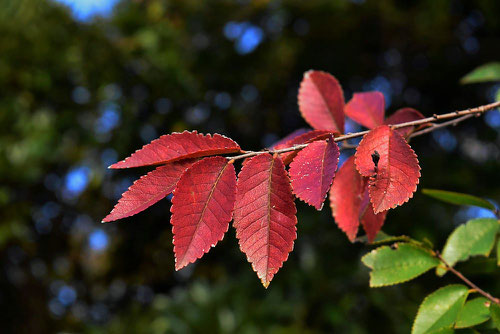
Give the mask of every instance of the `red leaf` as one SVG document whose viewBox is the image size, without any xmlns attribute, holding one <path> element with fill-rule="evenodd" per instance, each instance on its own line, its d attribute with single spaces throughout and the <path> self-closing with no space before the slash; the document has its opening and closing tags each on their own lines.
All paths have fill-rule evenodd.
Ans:
<svg viewBox="0 0 500 334">
<path fill-rule="evenodd" d="M 412 108 L 403 108 L 398 110 L 385 120 L 384 124 L 391 125 L 409 122 L 425 118 L 420 112 Z M 395 130 L 404 137 L 409 136 L 407 135 L 411 134 L 415 129 L 415 126 L 406 127 Z M 421 126 L 416 128 L 421 128 Z"/>
<path fill-rule="evenodd" d="M 305 120 L 315 129 L 335 131 L 341 133 L 344 131 L 344 99 L 342 89 L 338 81 L 329 73 L 318 71 L 309 71 L 304 74 L 304 77 L 301 83 L 298 95 L 298 103 L 300 111 Z"/>
<path fill-rule="evenodd" d="M 208 157 L 192 165 L 181 177 L 174 192 L 171 209 L 174 240 L 173 241 L 176 260 L 176 271 L 200 258 L 221 240 L 228 228 L 231 219 L 234 206 L 236 186 L 236 177 L 233 164 L 223 157 Z"/>
<path fill-rule="evenodd" d="M 294 131 L 283 138 L 279 140 L 270 146 L 269 148 L 272 149 L 276 148 L 276 147 L 284 144 L 294 139 L 295 138 L 308 132 L 310 132 L 310 130 L 305 128 L 301 128 Z"/>
<path fill-rule="evenodd" d="M 317 210 L 321 210 L 326 196 L 333 180 L 339 159 L 340 152 L 337 144 L 333 141 L 333 137 L 326 141 L 316 141 L 310 144 L 299 152 L 290 165 L 289 173 L 294 194 L 299 198 L 308 204 L 314 206 Z"/>
<path fill-rule="evenodd" d="M 384 96 L 381 92 L 373 91 L 374 92 L 354 93 L 352 99 L 347 104 L 344 110 L 346 115 L 358 123 L 370 129 L 374 128 L 380 125 L 384 124 L 385 102 Z"/>
<path fill-rule="evenodd" d="M 162 164 L 187 158 L 200 157 L 213 155 L 239 152 L 240 148 L 238 144 L 232 140 L 219 134 L 209 135 L 198 134 L 196 131 L 191 132 L 185 131 L 181 133 L 173 133 L 169 135 L 164 135 L 141 148 L 124 160 L 111 165 L 109 168 L 127 168 Z"/>
<path fill-rule="evenodd" d="M 234 224 L 240 248 L 246 255 L 248 260 L 266 288 L 272 279 L 287 259 L 296 238 L 296 210 L 288 176 L 281 160 L 268 154 L 261 154 L 247 160 L 239 174 L 234 215 Z"/>
<path fill-rule="evenodd" d="M 173 191 L 177 183 L 183 172 L 193 164 L 195 160 L 189 159 L 170 163 L 159 167 L 138 179 L 122 196 L 109 215 L 104 218 L 102 222 L 109 222 L 134 215 L 144 210 L 162 199 Z"/>
<path fill-rule="evenodd" d="M 384 223 L 386 213 L 384 212 L 375 215 L 372 208 L 369 204 L 367 184 L 368 178 L 361 176 L 355 167 L 354 160 L 354 156 L 350 156 L 339 169 L 336 175 L 331 188 L 329 198 L 333 216 L 340 229 L 345 232 L 350 241 L 353 242 L 357 234 L 360 223 L 362 224 L 367 234 L 368 240 L 371 242 Z"/>
<path fill-rule="evenodd" d="M 417 157 L 415 153 L 402 136 L 387 125 L 382 125 L 372 130 L 364 136 L 357 149 L 355 156 L 355 161 L 358 171 L 364 176 L 370 176 L 369 189 L 370 198 L 375 213 L 381 212 L 402 204 L 412 197 L 413 193 L 416 189 L 420 175 L 420 170 Z M 379 155 L 378 167 L 375 167 L 373 155 L 376 151 Z"/>
<path fill-rule="evenodd" d="M 329 131 L 323 130 L 312 130 L 296 137 L 282 144 L 277 145 L 272 149 L 277 150 L 287 148 L 302 144 L 313 142 L 313 141 L 325 139 L 331 136 L 333 134 Z M 281 153 L 280 157 L 285 165 L 289 164 L 297 154 L 297 151 L 289 151 L 291 152 Z"/>
<path fill-rule="evenodd" d="M 366 186 L 368 183 L 365 177 L 365 189 L 363 193 L 361 202 L 360 207 L 359 219 L 366 233 L 369 242 L 373 242 L 377 234 L 381 229 L 384 223 L 386 217 L 387 211 L 380 212 L 376 214 L 374 213 L 372 205 L 370 205 L 369 192 Z"/>
</svg>

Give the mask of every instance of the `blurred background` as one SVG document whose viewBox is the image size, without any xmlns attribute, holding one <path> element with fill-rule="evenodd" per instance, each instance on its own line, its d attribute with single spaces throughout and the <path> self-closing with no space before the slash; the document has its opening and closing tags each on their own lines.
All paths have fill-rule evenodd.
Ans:
<svg viewBox="0 0 500 334">
<path fill-rule="evenodd" d="M 110 170 L 106 168 L 160 135 L 186 129 L 228 135 L 246 149 L 259 149 L 305 125 L 298 112 L 296 95 L 304 70 L 315 69 L 329 71 L 342 83 L 347 101 L 354 91 L 380 90 L 386 97 L 387 115 L 404 106 L 414 107 L 428 116 L 493 102 L 499 84 L 459 85 L 459 79 L 477 66 L 500 59 L 500 2 L 496 0 L 473 1 L 255 0 L 198 1 L 194 0 L 0 0 L 0 324 L 2 333 L 318 333 L 408 333 L 422 297 L 445 283 L 458 282 L 448 274 L 442 280 L 429 273 L 412 283 L 370 290 L 368 272 L 359 260 L 370 248 L 360 243 L 351 244 L 335 224 L 327 205 L 320 213 L 298 201 L 298 238 L 293 252 L 266 291 L 238 248 L 232 227 L 222 242 L 195 264 L 175 273 L 168 198 L 132 218 L 108 224 L 100 223 L 131 183 L 149 169 Z M 483 117 L 412 140 L 423 170 L 420 186 L 465 192 L 500 201 L 500 113 L 492 110 Z M 409 203 L 390 212 L 383 231 L 428 239 L 441 248 L 449 232 L 469 218 L 489 215 L 475 208 L 458 208 L 426 198 L 418 191 Z M 482 259 L 460 268 L 479 285 L 498 297 L 500 290 L 497 267 Z M 360 130 L 352 122 L 347 130 Z"/>
</svg>

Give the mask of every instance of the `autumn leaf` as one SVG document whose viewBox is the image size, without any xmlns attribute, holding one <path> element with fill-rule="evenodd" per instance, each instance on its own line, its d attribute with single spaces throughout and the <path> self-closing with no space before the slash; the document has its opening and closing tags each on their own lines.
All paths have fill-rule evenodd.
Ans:
<svg viewBox="0 0 500 334">
<path fill-rule="evenodd" d="M 369 242 L 373 242 L 378 233 L 381 229 L 385 221 L 387 211 L 380 212 L 375 214 L 369 198 L 369 192 L 365 181 L 365 189 L 363 193 L 361 203 L 360 202 L 359 220 L 361 223 L 366 234 L 367 238 Z"/>
<path fill-rule="evenodd" d="M 393 114 L 385 120 L 384 124 L 392 125 L 409 122 L 414 121 L 425 118 L 420 112 L 412 108 L 403 108 L 398 110 Z M 401 128 L 395 130 L 404 137 L 406 137 L 410 134 L 417 129 L 424 127 L 426 125 L 422 125 L 418 126 L 412 126 Z"/>
<path fill-rule="evenodd" d="M 173 240 L 176 263 L 175 268 L 178 270 L 195 261 L 206 253 L 221 240 L 228 228 L 232 215 L 235 201 L 236 177 L 234 166 L 225 157 L 208 157 L 192 165 L 181 177 L 174 192 L 171 209 L 171 223 L 173 227 Z"/>
<path fill-rule="evenodd" d="M 358 170 L 362 176 L 370 177 L 368 188 L 371 202 L 375 213 L 381 212 L 405 203 L 408 199 L 412 197 L 416 189 L 420 175 L 420 170 L 417 157 L 415 153 L 402 136 L 387 125 L 382 125 L 372 130 L 364 136 L 357 149 L 355 156 L 355 163 Z"/>
<path fill-rule="evenodd" d="M 308 204 L 314 206 L 317 210 L 321 210 L 326 196 L 333 180 L 339 159 L 340 152 L 337 145 L 331 136 L 328 140 L 316 141 L 310 144 L 299 152 L 290 165 L 289 173 L 294 194 L 299 198 Z"/>
<path fill-rule="evenodd" d="M 300 144 L 310 143 L 317 140 L 327 139 L 333 134 L 331 131 L 321 130 L 313 130 L 295 137 L 289 140 L 284 143 L 277 145 L 272 150 L 277 150 L 292 147 L 296 145 L 302 145 Z M 291 152 L 286 152 L 279 155 L 285 165 L 289 164 L 297 154 L 297 151 L 289 151 Z"/>
<path fill-rule="evenodd" d="M 238 144 L 232 140 L 219 134 L 209 135 L 200 134 L 195 131 L 191 132 L 185 131 L 181 133 L 173 133 L 168 135 L 164 135 L 141 148 L 124 160 L 111 165 L 109 168 L 127 168 L 151 165 L 157 165 L 188 158 L 239 152 L 240 148 Z"/>
<path fill-rule="evenodd" d="M 290 185 L 290 181 L 280 158 L 265 154 L 261 154 L 247 160 L 239 174 L 238 178 L 236 200 L 234 214 L 234 224 L 241 251 L 246 254 L 248 260 L 266 288 L 286 260 L 293 247 L 296 236 L 296 210 Z"/>
<path fill-rule="evenodd" d="M 384 96 L 381 92 L 373 91 L 374 92 L 354 93 L 352 98 L 346 105 L 344 111 L 347 116 L 358 123 L 370 129 L 372 129 L 380 125 L 384 124 L 385 102 Z"/>
<path fill-rule="evenodd" d="M 104 218 L 102 222 L 109 222 L 134 215 L 146 209 L 157 202 L 162 199 L 173 191 L 179 179 L 185 170 L 191 166 L 195 161 L 195 159 L 188 159 L 166 164 L 159 167 L 138 179 L 122 196 L 109 215 Z"/>
<path fill-rule="evenodd" d="M 344 231 L 351 242 L 355 240 L 360 223 L 366 231 L 368 240 L 372 242 L 383 224 L 386 216 L 385 212 L 375 214 L 369 202 L 367 185 L 369 179 L 360 175 L 355 166 L 353 155 L 344 162 L 337 172 L 331 188 L 329 198 L 333 216 L 339 228 Z"/>
<path fill-rule="evenodd" d="M 308 124 L 315 129 L 335 131 L 340 133 L 344 133 L 344 123 L 345 119 L 344 112 L 344 98 L 341 86 L 337 80 L 330 74 L 322 71 L 309 71 L 305 73 L 299 89 L 298 98 L 298 103 L 301 114 Z"/>
<path fill-rule="evenodd" d="M 304 128 L 299 128 L 286 136 L 283 138 L 272 144 L 269 148 L 271 149 L 275 149 L 275 148 L 280 146 L 283 147 L 286 143 L 291 141 L 297 137 L 311 131 L 310 129 Z"/>
</svg>

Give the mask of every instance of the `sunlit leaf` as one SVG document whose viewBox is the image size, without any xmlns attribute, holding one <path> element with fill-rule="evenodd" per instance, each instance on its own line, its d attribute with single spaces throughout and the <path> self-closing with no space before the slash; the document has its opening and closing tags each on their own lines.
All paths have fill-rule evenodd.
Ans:
<svg viewBox="0 0 500 334">
<path fill-rule="evenodd" d="M 340 152 L 337 145 L 331 136 L 328 141 L 317 141 L 310 144 L 299 152 L 290 165 L 289 173 L 293 191 L 296 196 L 308 204 L 314 206 L 317 210 L 321 210 L 325 198 L 333 180 L 339 159 Z"/>
<path fill-rule="evenodd" d="M 466 84 L 482 82 L 496 81 L 500 81 L 500 62 L 491 62 L 478 67 L 469 73 L 460 80 L 461 84 Z"/>
<path fill-rule="evenodd" d="M 104 218 L 102 222 L 110 222 L 134 215 L 146 209 L 162 199 L 173 191 L 177 183 L 184 171 L 194 163 L 197 159 L 188 159 L 166 164 L 159 167 L 138 179 L 122 196 L 109 215 Z"/>
<path fill-rule="evenodd" d="M 457 317 L 464 304 L 470 290 L 465 285 L 449 285 L 439 289 L 426 297 L 420 306 L 412 328 L 412 334 L 424 334 L 447 328 L 453 327 Z"/>
<path fill-rule="evenodd" d="M 488 218 L 480 218 L 471 220 L 455 229 L 449 237 L 442 251 L 442 256 L 448 265 L 453 266 L 459 261 L 463 261 L 471 256 L 478 255 L 488 256 L 493 247 L 497 231 L 499 227 L 499 223 L 496 219 Z M 437 268 L 437 274 L 441 276 L 446 273 L 446 269 L 441 266 Z"/>
<path fill-rule="evenodd" d="M 273 148 L 273 150 L 277 150 L 292 147 L 298 145 L 314 142 L 314 141 L 326 139 L 332 136 L 332 132 L 325 130 L 312 130 L 299 135 L 295 136 L 287 141 L 276 144 Z M 300 151 L 291 151 L 285 152 L 280 154 L 279 156 L 282 160 L 285 165 L 289 164 L 298 153 Z"/>
<path fill-rule="evenodd" d="M 494 324 L 497 330 L 500 331 L 500 305 L 495 303 L 492 303 L 490 306 L 490 314 Z"/>
<path fill-rule="evenodd" d="M 328 73 L 320 71 L 309 71 L 305 73 L 299 89 L 298 100 L 299 109 L 303 117 L 313 129 L 334 131 L 340 133 L 344 133 L 344 124 L 345 120 L 344 111 L 344 98 L 342 89 L 337 79 Z"/>
<path fill-rule="evenodd" d="M 348 238 L 353 242 L 357 234 L 360 223 L 367 234 L 367 240 L 372 242 L 382 226 L 386 216 L 386 212 L 375 214 L 371 205 L 370 205 L 367 186 L 368 178 L 361 176 L 354 166 L 354 156 L 350 156 L 344 163 L 338 171 L 335 177 L 331 188 L 329 197 L 331 210 L 336 223 L 341 230 L 345 232 Z"/>
<path fill-rule="evenodd" d="M 484 297 L 479 297 L 468 301 L 467 301 L 461 311 L 460 311 L 456 321 L 455 328 L 465 328 L 474 326 L 487 321 L 490 317 L 489 307 L 492 302 Z"/>
<path fill-rule="evenodd" d="M 122 168 L 128 168 L 162 164 L 187 158 L 201 157 L 205 156 L 239 152 L 240 148 L 238 144 L 232 140 L 219 134 L 209 135 L 200 134 L 195 131 L 191 132 L 185 131 L 181 133 L 174 133 L 162 136 L 141 148 L 124 160 L 116 163 L 108 167 L 113 169 Z"/>
<path fill-rule="evenodd" d="M 206 253 L 222 239 L 231 221 L 235 198 L 236 184 L 236 176 L 233 164 L 223 157 L 210 157 L 197 162 L 184 173 L 177 184 L 172 200 L 171 213 L 172 211 L 171 221 L 174 238 L 173 240 L 176 263 L 175 268 L 178 270 L 195 261 Z"/>
<path fill-rule="evenodd" d="M 425 118 L 420 112 L 412 108 L 403 108 L 398 110 L 390 116 L 384 121 L 384 124 L 392 125 L 404 123 L 413 121 Z M 394 130 L 399 133 L 404 137 L 405 137 L 412 133 L 415 129 L 419 129 L 426 125 L 421 125 L 419 126 L 410 126 L 401 128 Z"/>
<path fill-rule="evenodd" d="M 354 93 L 352 98 L 346 105 L 344 111 L 346 115 L 356 122 L 370 129 L 372 129 L 384 123 L 385 103 L 384 95 L 380 92 L 374 91 L 372 92 Z"/>
<path fill-rule="evenodd" d="M 236 200 L 234 214 L 234 224 L 241 251 L 246 254 L 248 260 L 266 288 L 286 260 L 293 247 L 297 235 L 296 230 L 296 210 L 290 185 L 290 181 L 280 158 L 274 157 L 269 154 L 261 154 L 246 160 L 238 176 Z"/>
<path fill-rule="evenodd" d="M 446 202 L 453 204 L 462 205 L 466 205 L 482 207 L 494 211 L 496 207 L 490 202 L 479 197 L 467 194 L 435 189 L 423 189 L 422 193 L 429 196 L 440 200 Z"/>
<path fill-rule="evenodd" d="M 392 246 L 382 246 L 370 252 L 362 258 L 362 262 L 367 266 L 373 270 L 370 273 L 370 287 L 377 287 L 396 284 L 408 281 L 415 278 L 438 265 L 441 262 L 428 251 L 418 246 L 407 243 L 397 243 Z"/>
<path fill-rule="evenodd" d="M 417 157 L 415 153 L 402 136 L 387 125 L 382 125 L 372 130 L 367 134 L 363 138 L 359 145 L 355 154 L 355 163 L 358 170 L 362 176 L 370 177 L 369 188 L 370 198 L 375 214 L 395 207 L 404 203 L 410 199 L 417 187 L 420 175 L 420 169 Z"/>
<path fill-rule="evenodd" d="M 498 242 L 497 240 L 496 252 L 497 262 L 497 266 L 500 266 L 500 239 Z"/>
</svg>

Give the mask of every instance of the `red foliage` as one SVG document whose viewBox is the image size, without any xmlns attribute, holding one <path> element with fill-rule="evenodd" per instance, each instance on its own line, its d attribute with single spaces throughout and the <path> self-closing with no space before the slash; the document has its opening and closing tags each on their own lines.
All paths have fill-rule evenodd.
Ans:
<svg viewBox="0 0 500 334">
<path fill-rule="evenodd" d="M 173 227 L 176 270 L 180 269 L 201 257 L 222 239 L 232 218 L 240 247 L 266 288 L 287 259 L 296 238 L 296 209 L 293 195 L 320 210 L 330 187 L 330 203 L 335 221 L 351 241 L 355 240 L 360 224 L 364 228 L 369 242 L 373 241 L 384 223 L 387 210 L 407 201 L 416 189 L 420 173 L 417 157 L 403 137 L 408 137 L 415 129 L 410 127 L 394 130 L 387 124 L 395 124 L 424 118 L 419 112 L 410 108 L 401 109 L 384 121 L 384 96 L 378 92 L 356 93 L 345 107 L 343 93 L 338 81 L 326 72 L 310 71 L 305 74 L 299 90 L 298 102 L 302 116 L 315 130 L 300 129 L 280 140 L 269 149 L 274 155 L 263 152 L 243 152 L 234 140 L 216 134 L 212 136 L 191 132 L 175 133 L 158 138 L 110 168 L 124 168 L 154 165 L 163 165 L 137 180 L 123 195 L 113 210 L 102 222 L 107 222 L 133 215 L 147 208 L 173 191 L 171 223 Z M 373 129 L 361 141 L 354 156 L 350 157 L 336 173 L 340 152 L 334 138 L 344 132 L 345 114 L 366 127 Z M 237 181 L 233 162 L 244 158 Z M 218 156 L 199 159 L 203 157 L 229 153 L 245 153 L 231 158 Z M 289 175 L 284 167 L 290 163 Z"/>
<path fill-rule="evenodd" d="M 310 143 L 314 141 L 329 138 L 332 134 L 332 132 L 324 130 L 313 130 L 297 136 L 289 140 L 284 143 L 276 145 L 273 149 L 277 150 L 292 147 L 296 145 L 304 144 L 306 143 Z M 298 151 L 292 151 L 288 152 L 282 153 L 281 152 L 280 157 L 285 165 L 288 165 L 294 158 L 297 155 Z"/>
<path fill-rule="evenodd" d="M 354 93 L 352 99 L 347 104 L 344 111 L 347 116 L 358 123 L 370 129 L 372 129 L 384 123 L 385 103 L 385 99 L 383 93 L 376 91 L 371 92 L 359 93 Z"/>
<path fill-rule="evenodd" d="M 182 173 L 194 163 L 194 158 L 170 163 L 159 167 L 138 179 L 122 196 L 109 215 L 104 218 L 102 222 L 109 222 L 134 215 L 146 209 L 157 202 L 162 199 L 173 191 Z"/>
<path fill-rule="evenodd" d="M 345 117 L 343 112 L 344 106 L 344 98 L 341 86 L 337 80 L 329 73 L 318 71 L 309 71 L 305 73 L 299 90 L 298 101 L 300 111 L 305 120 L 315 129 L 322 130 L 328 130 L 343 133 Z"/>
<path fill-rule="evenodd" d="M 266 288 L 274 276 L 288 257 L 289 252 L 293 249 L 293 245 L 296 238 L 296 210 L 291 191 L 289 179 L 281 159 L 267 154 L 261 154 L 247 160 L 238 176 L 237 193 L 234 214 L 234 225 L 241 250 L 245 253 L 250 263 Z"/>
<path fill-rule="evenodd" d="M 339 228 L 344 231 L 350 240 L 353 242 L 357 234 L 360 223 L 362 224 L 367 234 L 368 240 L 372 242 L 384 222 L 386 213 L 384 212 L 375 215 L 368 199 L 368 178 L 361 176 L 355 167 L 354 160 L 354 156 L 350 156 L 344 163 L 338 171 L 332 185 L 329 196 L 332 213 Z"/>
<path fill-rule="evenodd" d="M 409 122 L 425 118 L 420 112 L 412 108 L 403 108 L 398 110 L 393 114 L 385 120 L 384 124 L 391 125 Z M 415 130 L 421 127 L 409 126 L 411 127 L 406 127 L 394 130 L 404 137 L 408 136 Z"/>
<path fill-rule="evenodd" d="M 290 165 L 289 173 L 294 194 L 299 198 L 308 204 L 314 206 L 317 210 L 321 210 L 326 196 L 334 177 L 338 162 L 340 153 L 338 146 L 333 140 L 331 136 L 328 140 L 316 141 L 310 144 L 299 152 Z"/>
<path fill-rule="evenodd" d="M 223 157 L 208 157 L 192 165 L 181 177 L 174 192 L 171 209 L 172 214 L 171 219 L 174 237 L 173 241 L 176 260 L 176 271 L 200 258 L 221 240 L 228 229 L 234 208 L 236 185 L 236 176 L 233 164 Z"/>
<path fill-rule="evenodd" d="M 355 156 L 355 161 L 358 171 L 364 176 L 370 177 L 369 188 L 370 199 L 373 205 L 374 211 L 376 213 L 390 209 L 402 204 L 412 197 L 415 190 L 416 190 L 420 173 L 417 156 L 402 136 L 387 125 L 382 125 L 372 130 L 364 136 L 357 149 Z M 374 162 L 374 155 L 376 151 L 379 156 L 377 167 Z"/>
<path fill-rule="evenodd" d="M 281 147 L 285 147 L 287 146 L 283 145 L 291 141 L 297 137 L 302 135 L 306 133 L 312 131 L 310 130 L 305 128 L 301 128 L 294 131 L 283 138 L 272 144 L 269 148 L 272 149 L 276 149 L 274 148 L 281 146 Z"/>
<path fill-rule="evenodd" d="M 124 160 L 110 166 L 109 168 L 127 168 L 163 164 L 170 162 L 187 158 L 201 157 L 205 156 L 239 152 L 240 148 L 238 144 L 230 139 L 218 134 L 210 135 L 199 134 L 195 131 L 191 132 L 185 131 L 181 133 L 175 133 L 168 135 L 164 135 L 148 144 Z"/>
</svg>

